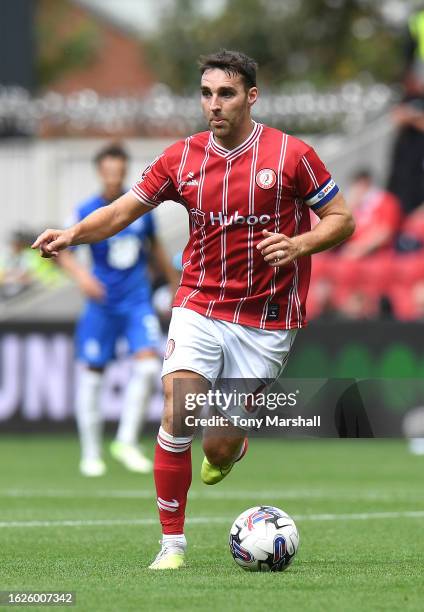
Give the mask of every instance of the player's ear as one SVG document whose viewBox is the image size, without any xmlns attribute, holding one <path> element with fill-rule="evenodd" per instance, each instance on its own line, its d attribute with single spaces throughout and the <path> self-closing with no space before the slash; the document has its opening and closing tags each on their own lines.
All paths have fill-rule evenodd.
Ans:
<svg viewBox="0 0 424 612">
<path fill-rule="evenodd" d="M 257 87 L 252 87 L 248 89 L 247 97 L 249 106 L 251 106 L 256 102 L 258 95 L 258 91 Z"/>
</svg>

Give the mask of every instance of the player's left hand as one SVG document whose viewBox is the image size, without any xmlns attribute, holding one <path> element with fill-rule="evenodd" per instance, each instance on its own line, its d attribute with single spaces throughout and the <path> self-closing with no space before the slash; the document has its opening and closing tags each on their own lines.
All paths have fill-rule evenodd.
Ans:
<svg viewBox="0 0 424 612">
<path fill-rule="evenodd" d="M 301 253 L 298 242 L 296 238 L 292 238 L 280 233 L 273 233 L 263 229 L 264 240 L 257 244 L 257 249 L 261 251 L 265 261 L 272 267 L 280 267 L 285 266 L 300 256 Z"/>
</svg>

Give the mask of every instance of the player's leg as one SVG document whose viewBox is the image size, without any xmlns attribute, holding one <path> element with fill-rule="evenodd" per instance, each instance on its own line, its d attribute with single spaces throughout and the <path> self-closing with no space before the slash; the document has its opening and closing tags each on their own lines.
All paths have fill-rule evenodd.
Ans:
<svg viewBox="0 0 424 612">
<path fill-rule="evenodd" d="M 92 477 L 101 476 L 105 473 L 106 467 L 102 458 L 102 421 L 99 406 L 99 397 L 103 376 L 103 369 L 91 368 L 85 364 L 80 372 L 76 394 L 75 413 L 81 450 L 80 471 L 84 476 Z"/>
<path fill-rule="evenodd" d="M 219 341 L 214 335 L 214 328 L 211 320 L 193 311 L 182 308 L 174 308 L 168 335 L 168 342 L 162 371 L 165 405 L 162 423 L 155 452 L 154 471 L 157 494 L 157 502 L 163 535 L 162 549 L 150 568 L 155 569 L 169 569 L 182 566 L 186 544 L 184 533 L 184 514 L 188 491 L 191 481 L 191 443 L 194 430 L 188 426 L 185 417 L 195 416 L 197 412 L 196 393 L 206 393 L 222 368 L 222 350 Z"/>
<path fill-rule="evenodd" d="M 267 331 L 222 321 L 213 321 L 222 338 L 223 360 L 223 368 L 220 374 L 219 385 L 220 390 L 229 397 L 233 394 L 255 394 L 273 381 L 283 371 L 297 330 L 287 330 Z M 221 430 L 215 428 L 205 432 L 204 442 L 205 458 L 202 464 L 201 477 L 205 484 L 216 484 L 228 475 L 236 462 L 243 458 L 247 451 L 248 445 L 247 432 L 233 425 Z M 236 402 L 223 412 L 217 405 L 218 410 L 231 421 L 235 415 L 247 417 L 252 416 L 249 408 Z"/>
<path fill-rule="evenodd" d="M 81 449 L 80 471 L 84 476 L 102 476 L 107 470 L 102 458 L 102 433 L 103 425 L 100 408 L 100 397 L 104 368 L 113 355 L 114 333 L 113 321 L 109 321 L 104 311 L 90 304 L 84 312 L 78 324 L 76 336 L 77 348 L 77 355 L 82 364 L 78 377 L 75 402 L 75 413 Z"/>
<path fill-rule="evenodd" d="M 111 454 L 132 472 L 147 473 L 152 470 L 152 462 L 145 455 L 139 444 L 139 437 L 146 419 L 151 400 L 160 379 L 161 363 L 158 356 L 160 337 L 160 329 L 158 321 L 151 309 L 150 305 L 141 305 L 140 307 L 133 309 L 126 318 L 124 334 L 128 342 L 130 351 L 133 356 L 132 372 L 124 396 L 123 407 L 115 440 L 111 444 Z"/>
<path fill-rule="evenodd" d="M 184 555 L 187 544 L 184 533 L 185 510 L 188 492 L 192 477 L 191 454 L 191 445 L 195 429 L 194 425 L 187 425 L 185 419 L 187 415 L 195 416 L 199 413 L 197 409 L 188 413 L 186 409 L 186 403 L 187 392 L 192 397 L 200 393 L 207 393 L 210 384 L 202 375 L 189 371 L 177 371 L 164 376 L 163 380 L 164 398 L 164 411 L 161 425 L 158 435 L 154 461 L 154 474 L 157 496 L 157 503 L 162 530 L 162 548 L 149 569 L 176 569 L 184 564 Z"/>
<path fill-rule="evenodd" d="M 248 439 L 245 431 L 235 426 L 227 418 L 226 425 L 223 425 L 205 428 L 203 434 L 203 448 L 205 455 L 201 469 L 201 478 L 204 483 L 210 485 L 216 484 L 228 475 L 236 462 L 243 458 L 247 451 L 248 445 Z"/>
</svg>

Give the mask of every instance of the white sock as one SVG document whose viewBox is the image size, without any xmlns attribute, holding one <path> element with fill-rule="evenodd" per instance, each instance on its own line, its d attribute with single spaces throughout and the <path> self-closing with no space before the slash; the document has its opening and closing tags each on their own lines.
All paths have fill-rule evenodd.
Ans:
<svg viewBox="0 0 424 612">
<path fill-rule="evenodd" d="M 83 459 L 101 459 L 102 424 L 99 403 L 99 396 L 103 374 L 87 369 L 83 369 L 80 373 L 76 395 L 76 400 L 75 413 L 79 434 L 81 449 L 81 455 Z"/>
<path fill-rule="evenodd" d="M 184 548 L 184 550 L 187 546 L 187 542 L 184 534 L 163 534 L 162 537 L 162 545 L 168 544 L 175 545 L 180 548 Z"/>
<path fill-rule="evenodd" d="M 159 380 L 160 371 L 161 365 L 159 359 L 152 357 L 150 358 L 134 360 L 133 368 L 131 377 L 125 393 L 124 404 L 116 437 L 117 440 L 123 443 L 135 446 L 138 444 L 139 435 L 146 418 L 151 399 Z"/>
</svg>

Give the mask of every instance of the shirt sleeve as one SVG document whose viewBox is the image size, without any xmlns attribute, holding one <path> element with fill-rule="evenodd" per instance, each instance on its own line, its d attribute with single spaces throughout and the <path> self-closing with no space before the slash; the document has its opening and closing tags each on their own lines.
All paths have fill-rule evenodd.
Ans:
<svg viewBox="0 0 424 612">
<path fill-rule="evenodd" d="M 339 189 L 322 161 L 311 147 L 300 159 L 296 171 L 296 186 L 298 194 L 311 209 L 315 211 L 321 208 L 335 197 Z"/>
<path fill-rule="evenodd" d="M 158 157 L 144 170 L 140 180 L 132 187 L 131 191 L 141 203 L 154 207 L 167 200 L 178 200 L 180 196 L 175 188 L 166 163 L 166 151 Z"/>
</svg>

